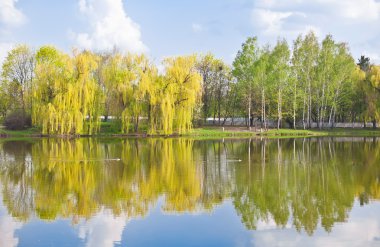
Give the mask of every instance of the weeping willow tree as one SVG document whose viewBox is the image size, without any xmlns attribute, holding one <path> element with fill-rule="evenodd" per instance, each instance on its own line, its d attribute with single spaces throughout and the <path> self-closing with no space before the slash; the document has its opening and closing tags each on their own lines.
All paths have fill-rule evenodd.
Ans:
<svg viewBox="0 0 380 247">
<path fill-rule="evenodd" d="M 132 130 L 136 133 L 139 129 L 140 119 L 148 118 L 150 134 L 170 134 L 174 132 L 183 133 L 191 128 L 194 109 L 200 98 L 201 90 L 201 78 L 196 69 L 196 56 L 188 56 L 166 59 L 164 63 L 166 70 L 164 75 L 159 75 L 155 67 L 145 55 L 126 54 L 128 55 L 114 54 L 101 61 L 99 57 L 87 51 L 81 52 L 74 51 L 74 57 L 62 53 L 53 47 L 46 46 L 39 49 L 36 56 L 36 82 L 33 89 L 33 124 L 42 127 L 42 134 L 93 134 L 99 130 L 100 123 L 99 119 L 103 104 L 107 106 L 108 111 L 120 124 L 121 133 L 127 133 Z"/>
<path fill-rule="evenodd" d="M 121 120 L 121 131 L 124 133 L 128 133 L 132 127 L 136 133 L 138 130 L 140 117 L 147 112 L 147 94 L 152 81 L 157 73 L 155 67 L 151 65 L 149 61 L 145 55 L 126 54 L 128 55 L 115 54 L 109 58 L 101 73 L 105 81 L 105 87 L 107 88 L 108 96 L 107 94 L 108 101 L 111 106 L 111 112 L 117 119 Z"/>
<path fill-rule="evenodd" d="M 380 66 L 378 66 L 372 65 L 370 71 L 370 80 L 372 85 L 375 89 L 380 90 Z"/>
<path fill-rule="evenodd" d="M 97 57 L 93 54 L 89 52 L 80 52 L 74 51 L 74 56 L 70 57 L 62 53 L 53 47 L 46 46 L 39 49 L 36 56 L 37 63 L 35 71 L 36 77 L 36 82 L 33 89 L 33 103 L 32 116 L 33 124 L 37 126 L 42 126 L 42 134 L 91 134 L 96 133 L 99 129 L 99 120 L 101 101 L 101 91 L 97 82 L 94 77 L 94 72 L 97 67 Z"/>
<path fill-rule="evenodd" d="M 70 77 L 71 71 L 69 71 L 70 58 L 53 47 L 46 46 L 41 48 L 37 51 L 36 58 L 36 66 L 35 71 L 36 77 L 33 92 L 33 100 L 32 117 L 33 125 L 42 126 L 42 134 L 57 133 L 62 133 L 66 130 L 62 125 L 61 121 L 63 120 L 63 114 L 59 114 L 62 110 L 63 106 L 61 102 L 66 91 L 66 87 L 70 82 Z"/>
<path fill-rule="evenodd" d="M 181 134 L 191 129 L 192 125 L 193 111 L 201 95 L 201 77 L 196 68 L 196 56 L 192 55 L 193 56 L 183 56 L 164 60 L 165 70 L 165 75 L 160 76 L 153 80 L 150 80 L 151 84 L 146 89 L 148 93 L 150 102 L 150 124 L 149 133 L 152 134 L 159 133 L 167 135 L 176 131 Z"/>
</svg>

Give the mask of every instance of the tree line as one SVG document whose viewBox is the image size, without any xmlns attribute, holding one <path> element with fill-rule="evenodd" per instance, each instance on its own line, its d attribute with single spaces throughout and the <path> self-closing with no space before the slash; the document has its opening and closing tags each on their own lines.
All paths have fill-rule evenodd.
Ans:
<svg viewBox="0 0 380 247">
<path fill-rule="evenodd" d="M 162 62 L 163 71 L 159 71 L 157 67 L 146 55 L 116 52 L 100 53 L 75 50 L 69 55 L 52 46 L 44 46 L 34 50 L 25 45 L 19 45 L 9 52 L 2 66 L 0 89 L 0 113 L 3 119 L 20 123 L 22 128 L 30 117 L 30 125 L 41 128 L 43 134 L 93 134 L 99 132 L 101 116 L 105 121 L 111 118 L 121 133 L 145 131 L 149 134 L 162 134 L 185 133 L 195 124 L 209 123 L 209 117 L 215 125 L 233 124 L 235 118 L 245 118 L 248 127 L 259 124 L 261 129 L 267 129 L 270 122 L 276 122 L 276 127 L 309 128 L 316 124 L 318 128 L 333 127 L 335 122 L 372 122 L 374 127 L 380 118 L 380 66 L 371 64 L 369 58 L 362 56 L 357 63 L 350 53 L 348 45 L 334 40 L 329 34 L 320 43 L 314 32 L 297 37 L 291 47 L 285 39 L 279 39 L 274 47 L 267 45 L 259 45 L 256 37 L 250 37 L 243 44 L 231 66 L 211 54 L 182 56 L 167 58 Z"/>
<path fill-rule="evenodd" d="M 299 36 L 294 42 L 291 50 L 286 40 L 278 40 L 277 44 L 272 48 L 268 46 L 259 46 L 256 38 L 249 38 L 242 46 L 233 64 L 232 72 L 238 82 L 237 86 L 242 93 L 240 103 L 246 110 L 247 117 L 259 119 L 263 128 L 267 128 L 268 119 L 276 120 L 277 129 L 281 127 L 285 121 L 293 128 L 300 126 L 305 129 L 312 127 L 312 123 L 316 123 L 318 128 L 323 128 L 329 126 L 333 127 L 335 122 L 373 121 L 374 125 L 379 118 L 379 66 L 371 65 L 368 57 L 361 57 L 357 64 L 351 55 L 347 44 L 336 42 L 331 35 L 327 35 L 320 44 L 314 33 L 310 33 L 304 36 Z"/>
<path fill-rule="evenodd" d="M 107 120 L 111 115 L 119 125 L 119 130 L 124 133 L 131 131 L 138 131 L 140 121 L 143 117 L 148 118 L 148 134 L 171 134 L 175 131 L 181 133 L 190 129 L 194 109 L 201 94 L 201 79 L 199 73 L 195 70 L 196 59 L 195 55 L 164 59 L 165 73 L 159 73 L 157 69 L 145 55 L 123 54 L 117 52 L 106 54 L 98 54 L 88 51 L 74 51 L 72 57 L 51 46 L 43 46 L 35 52 L 25 45 L 21 45 L 10 51 L 2 67 L 1 100 L 1 112 L 4 117 L 16 111 L 22 116 L 31 115 L 32 124 L 41 128 L 43 134 L 93 134 L 99 131 L 101 115 Z"/>
<path fill-rule="evenodd" d="M 300 127 L 304 129 L 313 127 L 316 123 L 317 128 L 334 127 L 335 122 L 364 122 L 365 127 L 367 122 L 372 121 L 375 128 L 379 118 L 380 100 L 380 66 L 371 64 L 369 58 L 362 56 L 357 63 L 350 53 L 348 44 L 336 42 L 331 35 L 327 35 L 320 43 L 315 33 L 311 32 L 304 36 L 300 35 L 293 43 L 291 48 L 285 39 L 279 39 L 274 48 L 268 45 L 260 46 L 256 37 L 248 38 L 239 51 L 231 67 L 209 55 L 202 58 L 198 66 L 203 79 L 203 95 L 202 102 L 204 122 L 211 116 L 214 124 L 224 125 L 227 118 L 236 117 L 245 117 L 249 126 L 259 123 L 261 128 L 268 129 L 269 120 L 275 121 L 277 128 L 285 127 L 285 121 L 290 128 Z"/>
</svg>

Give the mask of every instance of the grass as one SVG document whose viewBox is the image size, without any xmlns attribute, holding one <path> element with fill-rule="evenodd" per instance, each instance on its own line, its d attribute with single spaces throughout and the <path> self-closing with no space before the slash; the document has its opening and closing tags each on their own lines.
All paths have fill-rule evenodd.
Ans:
<svg viewBox="0 0 380 247">
<path fill-rule="evenodd" d="M 24 130 L 7 130 L 4 128 L 0 128 L 0 136 L 11 137 L 27 137 L 38 136 L 42 133 L 41 132 L 38 128 L 31 128 Z"/>
<path fill-rule="evenodd" d="M 294 130 L 286 129 L 276 130 L 272 129 L 264 132 L 256 131 L 251 130 L 250 132 L 247 128 L 241 127 L 243 128 L 235 128 L 231 129 L 227 128 L 224 129 L 220 127 L 206 127 L 204 128 L 197 128 L 184 135 L 191 137 L 202 137 L 207 138 L 214 137 L 218 137 L 222 138 L 227 137 L 266 137 L 270 138 L 275 137 L 275 138 L 282 137 L 294 137 L 321 136 L 327 134 L 325 133 L 312 131 L 310 130 Z"/>
<path fill-rule="evenodd" d="M 336 128 L 332 129 L 324 129 L 320 130 L 316 129 L 308 130 L 296 130 L 288 129 L 274 130 L 270 130 L 267 132 L 261 134 L 261 135 L 266 136 L 284 137 L 305 136 L 328 136 L 335 137 L 333 136 L 340 137 L 338 136 L 345 137 L 367 137 L 380 136 L 380 128 L 379 130 L 369 129 L 362 129 L 342 128 Z"/>
<path fill-rule="evenodd" d="M 223 138 L 234 137 L 239 138 L 256 137 L 279 138 L 307 137 L 314 136 L 335 136 L 358 137 L 369 137 L 380 136 L 380 129 L 376 130 L 372 129 L 358 129 L 340 128 L 319 130 L 315 129 L 311 130 L 307 130 L 279 129 L 281 130 L 273 129 L 264 132 L 256 131 L 248 131 L 248 129 L 244 127 L 224 127 L 208 127 L 196 128 L 181 136 L 200 138 Z M 5 130 L 4 128 L 0 128 L 0 137 L 7 137 L 17 138 L 28 137 L 36 137 L 41 136 L 40 130 L 36 128 L 32 128 L 25 130 L 15 131 Z M 104 137 L 125 136 L 120 131 L 120 126 L 109 122 L 101 124 L 100 133 L 95 135 L 97 137 Z M 145 136 L 147 126 L 141 126 L 137 135 L 138 136 Z M 131 136 L 136 136 L 135 134 L 131 134 Z"/>
<path fill-rule="evenodd" d="M 101 122 L 100 127 L 100 133 L 104 135 L 110 135 L 117 134 L 121 134 L 120 127 L 121 127 L 121 123 L 115 122 Z"/>
<path fill-rule="evenodd" d="M 380 136 L 380 130 L 368 129 L 357 129 L 341 128 L 318 130 L 319 129 L 307 130 L 279 129 L 281 130 L 271 129 L 267 131 L 263 132 L 248 131 L 247 129 L 243 127 L 239 129 L 235 128 L 230 129 L 226 127 L 224 131 L 222 127 L 205 127 L 203 128 L 198 128 L 194 129 L 184 136 L 207 137 L 261 137 L 276 138 L 299 137 L 322 136 L 336 136 L 359 137 L 365 137 Z"/>
<path fill-rule="evenodd" d="M 183 135 L 183 136 L 204 137 L 249 137 L 254 136 L 257 134 L 255 132 L 249 131 L 245 129 L 235 130 L 227 129 L 223 130 L 222 127 L 204 127 L 202 128 L 196 128 Z"/>
</svg>

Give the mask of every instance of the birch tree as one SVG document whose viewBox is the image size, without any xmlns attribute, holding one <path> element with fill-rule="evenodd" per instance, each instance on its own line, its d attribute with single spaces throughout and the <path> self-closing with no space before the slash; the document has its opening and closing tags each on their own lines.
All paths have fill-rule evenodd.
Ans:
<svg viewBox="0 0 380 247">
<path fill-rule="evenodd" d="M 299 36 L 294 43 L 293 55 L 292 59 L 292 63 L 296 71 L 296 76 L 299 84 L 303 90 L 302 94 L 303 98 L 302 117 L 303 128 L 311 128 L 312 107 L 313 101 L 312 96 L 313 88 L 315 84 L 316 78 L 316 70 L 317 60 L 319 52 L 319 46 L 317 38 L 313 32 L 309 32 L 305 37 Z"/>
<path fill-rule="evenodd" d="M 12 110 L 21 109 L 24 116 L 26 112 L 30 113 L 31 109 L 31 94 L 32 86 L 34 75 L 34 70 L 35 64 L 34 53 L 31 48 L 26 45 L 18 45 L 8 53 L 2 65 L 1 82 L 2 85 L 1 88 L 6 96 L 9 97 L 7 101 L 8 105 L 7 106 L 8 110 Z"/>
<path fill-rule="evenodd" d="M 290 66 L 289 62 L 290 56 L 290 51 L 286 40 L 279 40 L 273 50 L 270 57 L 271 75 L 271 79 L 276 93 L 277 99 L 277 129 L 281 128 L 281 124 L 283 116 L 283 112 L 284 92 L 288 87 L 289 83 L 290 71 Z"/>
<path fill-rule="evenodd" d="M 233 63 L 233 75 L 237 78 L 238 82 L 242 85 L 244 98 L 246 103 L 247 109 L 248 128 L 251 129 L 250 122 L 252 106 L 253 89 L 255 85 L 255 80 L 254 67 L 259 58 L 260 52 L 256 37 L 249 37 L 246 41 L 242 46 L 241 50 L 238 52 L 236 57 Z"/>
</svg>

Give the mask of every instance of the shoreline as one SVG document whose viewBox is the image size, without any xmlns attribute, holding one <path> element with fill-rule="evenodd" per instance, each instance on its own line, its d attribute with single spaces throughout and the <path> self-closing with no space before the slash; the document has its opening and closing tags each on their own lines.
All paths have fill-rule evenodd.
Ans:
<svg viewBox="0 0 380 247">
<path fill-rule="evenodd" d="M 132 133 L 128 134 L 114 133 L 100 133 L 92 135 L 44 135 L 39 132 L 39 130 L 33 128 L 20 131 L 13 131 L 0 129 L 0 139 L 9 138 L 89 138 L 135 138 L 139 139 L 152 138 L 179 138 L 181 137 L 202 139 L 215 138 L 291 138 L 314 137 L 333 137 L 337 136 L 342 137 L 380 137 L 380 129 L 352 129 L 346 128 L 324 129 L 321 130 L 317 129 L 301 130 L 287 129 L 270 129 L 264 132 L 256 131 L 250 131 L 245 127 L 224 127 L 206 127 L 196 128 L 184 134 L 160 135 L 149 135 L 146 133 Z"/>
</svg>

